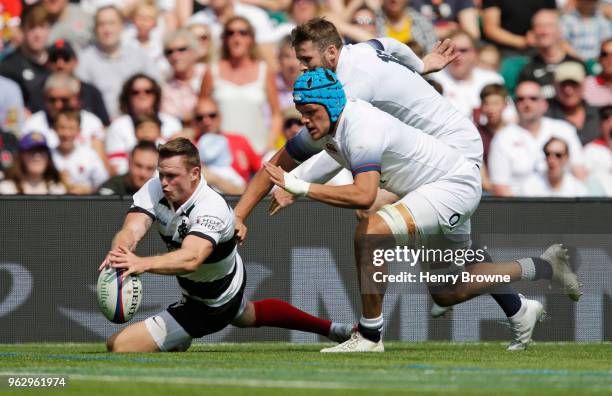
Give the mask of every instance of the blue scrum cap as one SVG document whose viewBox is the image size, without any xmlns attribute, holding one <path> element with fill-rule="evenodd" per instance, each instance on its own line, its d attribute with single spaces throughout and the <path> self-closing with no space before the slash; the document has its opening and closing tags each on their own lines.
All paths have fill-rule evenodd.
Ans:
<svg viewBox="0 0 612 396">
<path fill-rule="evenodd" d="M 303 73 L 296 81 L 294 85 L 293 97 L 295 105 L 315 103 L 323 105 L 326 109 L 330 117 L 331 122 L 336 122 L 339 116 L 342 112 L 346 103 L 346 96 L 343 89 L 334 72 L 328 69 L 319 68 Z"/>
</svg>

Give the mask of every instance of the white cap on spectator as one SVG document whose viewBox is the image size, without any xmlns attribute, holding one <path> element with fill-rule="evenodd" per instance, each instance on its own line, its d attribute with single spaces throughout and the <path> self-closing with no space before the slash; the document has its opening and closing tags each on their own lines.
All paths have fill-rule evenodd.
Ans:
<svg viewBox="0 0 612 396">
<path fill-rule="evenodd" d="M 578 83 L 582 83 L 586 77 L 585 69 L 580 63 L 576 62 L 564 62 L 558 65 L 554 73 L 554 82 L 559 83 L 566 81 L 573 81 Z"/>
</svg>

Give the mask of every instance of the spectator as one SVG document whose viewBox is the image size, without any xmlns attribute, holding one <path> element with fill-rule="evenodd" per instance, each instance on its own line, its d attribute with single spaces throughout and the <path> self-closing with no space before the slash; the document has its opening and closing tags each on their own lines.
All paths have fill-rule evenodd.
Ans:
<svg viewBox="0 0 612 396">
<path fill-rule="evenodd" d="M 206 66 L 197 62 L 198 43 L 196 38 L 192 33 L 185 29 L 181 29 L 170 33 L 164 38 L 164 53 L 172 69 L 172 76 L 162 86 L 162 110 L 166 113 L 176 117 L 183 121 L 184 124 L 188 124 L 191 120 L 194 108 L 196 104 Z"/>
<path fill-rule="evenodd" d="M 56 116 L 54 120 L 54 128 L 57 133 L 59 140 L 59 145 L 51 151 L 53 161 L 68 188 L 68 194 L 83 195 L 92 194 L 108 178 L 108 174 L 100 157 L 89 147 L 75 144 L 75 140 L 80 133 L 80 112 L 73 110 L 61 110 Z"/>
<path fill-rule="evenodd" d="M 134 122 L 135 128 L 135 135 L 137 142 L 147 141 L 153 143 L 157 145 L 165 143 L 165 139 L 162 139 L 161 134 L 161 120 L 155 115 L 142 114 L 144 115 L 137 116 Z"/>
<path fill-rule="evenodd" d="M 73 76 L 78 63 L 77 55 L 69 42 L 62 39 L 58 39 L 47 49 L 49 54 L 47 66 L 52 72 L 63 72 Z M 98 89 L 93 85 L 86 82 L 80 81 L 79 101 L 81 108 L 90 112 L 97 116 L 102 122 L 104 126 L 108 126 L 110 121 L 102 95 Z"/>
<path fill-rule="evenodd" d="M 432 24 L 422 15 L 413 9 L 408 7 L 408 0 L 383 0 L 381 9 L 382 13 L 379 14 L 380 26 L 383 26 L 383 35 L 396 39 L 401 42 L 406 44 L 412 41 L 417 41 L 428 53 L 432 50 L 436 42 L 436 35 Z"/>
<path fill-rule="evenodd" d="M 506 122 L 503 119 L 502 114 L 508 103 L 508 93 L 505 87 L 500 84 L 488 84 L 482 90 L 480 94 L 481 101 L 480 116 L 476 118 L 478 127 L 483 144 L 483 166 L 481 170 L 483 189 L 488 192 L 492 192 L 492 188 L 486 164 L 488 163 L 490 146 L 492 140 L 497 132 L 506 126 Z"/>
<path fill-rule="evenodd" d="M 0 0 L 0 24 L 1 28 L 0 37 L 0 59 L 13 50 L 13 44 L 21 39 L 21 33 L 19 29 L 23 7 L 22 1 L 18 0 Z"/>
<path fill-rule="evenodd" d="M 262 56 L 268 63 L 273 64 L 274 60 L 276 36 L 273 26 L 266 12 L 260 8 L 234 0 L 215 0 L 211 1 L 208 7 L 196 12 L 192 12 L 195 0 L 178 0 L 177 7 L 177 13 L 188 17 L 190 23 L 200 23 L 210 26 L 213 38 L 215 42 L 219 42 L 223 39 L 222 34 L 227 23 L 232 19 L 239 16 L 247 20 L 252 27 L 254 33 L 253 38 L 259 46 Z"/>
<path fill-rule="evenodd" d="M 159 9 L 154 0 L 140 0 L 135 2 L 128 15 L 131 23 L 123 30 L 121 38 L 124 45 L 138 47 L 143 50 L 154 63 L 162 75 L 169 73 L 169 66 L 164 56 L 162 43 L 164 26 L 157 26 L 159 21 L 163 25 L 163 19 L 160 15 Z"/>
<path fill-rule="evenodd" d="M 612 197 L 612 105 L 608 105 L 600 109 L 601 129 L 601 138 L 593 141 L 587 144 L 584 149 L 584 154 L 586 159 L 586 163 L 591 175 L 589 183 L 598 194 Z"/>
<path fill-rule="evenodd" d="M 291 34 L 291 32 L 296 26 L 316 17 L 320 14 L 321 10 L 320 2 L 316 0 L 291 0 L 287 11 L 288 21 L 280 24 L 274 30 L 275 41 L 279 41 L 286 36 Z M 341 26 L 346 22 L 342 19 L 335 18 L 335 14 L 329 14 L 328 16 L 331 21 L 336 24 Z"/>
<path fill-rule="evenodd" d="M 376 37 L 378 33 L 376 21 L 376 12 L 368 6 L 364 5 L 357 9 L 353 14 L 350 22 L 352 25 L 364 30 L 370 34 Z"/>
<path fill-rule="evenodd" d="M 50 16 L 51 28 L 49 39 L 49 44 L 59 39 L 63 39 L 69 41 L 75 45 L 79 51 L 90 44 L 92 39 L 93 21 L 90 15 L 84 12 L 78 4 L 71 3 L 67 0 L 42 0 L 41 3 L 45 8 Z"/>
<path fill-rule="evenodd" d="M 537 52 L 523 68 L 520 73 L 519 77 L 519 81 L 528 80 L 536 80 L 542 87 L 542 93 L 546 99 L 552 99 L 555 95 L 554 82 L 554 72 L 559 64 L 568 61 L 573 61 L 580 62 L 580 60 L 568 54 L 563 47 L 562 36 L 559 21 L 559 13 L 555 10 L 544 9 L 537 12 L 532 19 L 532 31 L 534 42 L 534 46 Z"/>
<path fill-rule="evenodd" d="M 44 109 L 32 115 L 26 122 L 24 126 L 24 133 L 39 132 L 45 136 L 46 142 L 51 149 L 56 148 L 59 143 L 58 137 L 52 126 L 54 119 L 61 110 L 79 110 L 80 108 L 79 97 L 80 85 L 78 80 L 73 76 L 63 73 L 53 73 L 46 81 L 44 85 L 43 94 L 45 105 Z M 81 132 L 77 138 L 77 144 L 90 146 L 103 158 L 105 155 L 103 144 L 104 138 L 104 128 L 100 120 L 93 114 L 85 110 L 80 110 L 81 114 Z"/>
<path fill-rule="evenodd" d="M 584 69 L 581 64 L 574 62 L 565 62 L 557 67 L 554 75 L 556 96 L 550 103 L 547 115 L 553 118 L 561 119 L 569 122 L 576 128 L 580 139 L 583 145 L 595 139 L 599 136 L 598 132 L 600 123 L 599 114 L 596 108 L 587 104 L 584 99 L 584 81 L 586 77 Z"/>
<path fill-rule="evenodd" d="M 501 62 L 501 54 L 495 45 L 489 44 L 478 47 L 478 67 L 483 68 L 481 69 L 492 71 L 497 73 L 499 71 Z"/>
<path fill-rule="evenodd" d="M 556 5 L 555 0 L 531 0 L 527 1 L 505 0 L 482 0 L 483 33 L 486 39 L 499 47 L 503 57 L 519 55 L 526 55 L 529 48 L 534 45 L 533 36 L 529 32 L 532 18 L 535 13 L 542 9 L 556 9 Z"/>
<path fill-rule="evenodd" d="M 220 134 L 207 133 L 202 136 L 198 143 L 198 148 L 202 165 L 202 170 L 208 184 L 222 194 L 233 195 L 241 195 L 246 187 L 246 183 L 240 175 L 231 167 L 232 158 L 227 138 Z"/>
<path fill-rule="evenodd" d="M 207 97 L 213 97 L 218 104 L 223 115 L 221 128 L 247 137 L 255 149 L 260 153 L 274 148 L 281 131 L 281 118 L 274 72 L 267 67 L 266 63 L 259 59 L 254 38 L 254 30 L 248 20 L 242 17 L 233 17 L 226 23 L 223 38 L 222 55 L 220 61 L 211 65 L 204 78 L 200 95 L 200 99 Z M 264 116 L 264 110 L 267 106 L 272 114 L 268 123 Z"/>
<path fill-rule="evenodd" d="M 128 170 L 126 174 L 118 175 L 112 177 L 102 184 L 98 191 L 99 195 L 132 195 L 138 191 L 148 180 L 155 176 L 158 158 L 158 153 L 156 145 L 149 141 L 140 141 L 134 148 L 130 154 L 128 162 Z"/>
<path fill-rule="evenodd" d="M 127 162 L 128 154 L 137 143 L 135 132 L 135 120 L 142 115 L 156 116 L 161 122 L 161 133 L 163 139 L 168 139 L 181 131 L 182 127 L 180 122 L 177 118 L 160 111 L 161 105 L 161 88 L 153 78 L 139 73 L 132 76 L 124 83 L 119 97 L 120 109 L 123 115 L 114 120 L 109 128 L 106 139 L 106 150 L 113 168 L 117 175 L 127 172 Z"/>
<path fill-rule="evenodd" d="M 433 75 L 432 78 L 437 81 L 442 85 L 445 97 L 461 112 L 468 117 L 472 119 L 474 110 L 480 107 L 480 93 L 485 85 L 496 83 L 503 84 L 503 78 L 497 73 L 483 69 L 477 66 L 478 61 L 476 49 L 473 41 L 469 34 L 460 30 L 452 33 L 449 37 L 454 44 L 457 52 L 462 53 L 460 57 L 450 64 L 443 70 Z"/>
<path fill-rule="evenodd" d="M 576 8 L 561 17 L 561 23 L 564 37 L 576 53 L 582 60 L 586 60 L 596 58 L 598 54 L 601 41 L 612 38 L 612 26 L 609 19 L 604 16 L 599 8 L 599 0 L 576 0 Z"/>
<path fill-rule="evenodd" d="M 541 88 L 536 81 L 523 81 L 516 88 L 516 107 L 518 114 L 518 124 L 512 124 L 503 128 L 496 133 L 490 145 L 488 166 L 494 195 L 502 196 L 514 196 L 520 194 L 520 189 L 523 182 L 534 173 L 544 169 L 544 157 L 542 151 L 544 144 L 552 137 L 557 137 L 567 142 L 569 146 L 570 161 L 572 173 L 580 179 L 586 178 L 586 173 L 581 145 L 575 130 L 571 125 L 566 122 L 543 117 L 547 108 L 547 103 L 541 93 Z"/>
<path fill-rule="evenodd" d="M 346 43 L 356 43 L 366 41 L 378 37 L 378 28 L 377 24 L 378 20 L 376 12 L 367 6 L 363 5 L 355 11 L 348 22 L 337 15 L 332 13 L 325 14 L 325 18 L 334 24 Z"/>
<path fill-rule="evenodd" d="M 18 134 L 22 129 L 24 121 L 24 111 L 23 96 L 18 84 L 11 79 L 0 76 L 0 130 L 9 131 Z"/>
<path fill-rule="evenodd" d="M 295 54 L 295 51 L 292 46 L 290 36 L 287 36 L 282 39 L 279 45 L 278 58 L 279 70 L 276 76 L 276 86 L 277 86 L 279 102 L 281 110 L 294 107 L 293 100 L 293 86 L 300 73 L 300 64 Z"/>
<path fill-rule="evenodd" d="M 30 133 L 20 139 L 18 157 L 13 167 L 7 170 L 5 175 L 6 179 L 0 182 L 0 194 L 27 194 L 42 195 L 49 194 L 58 195 L 65 194 L 67 190 L 61 179 L 60 174 L 54 165 L 44 136 L 39 133 Z"/>
<path fill-rule="evenodd" d="M 521 195 L 531 197 L 577 197 L 589 195 L 586 186 L 572 175 L 568 170 L 569 155 L 568 144 L 561 139 L 553 137 L 545 144 L 543 150 L 546 160 L 547 169 L 545 173 L 536 173 L 527 178 L 521 187 Z"/>
<path fill-rule="evenodd" d="M 16 82 L 20 87 L 26 107 L 32 112 L 42 110 L 44 106 L 40 93 L 40 89 L 49 72 L 45 66 L 48 55 L 46 49 L 46 44 L 48 40 L 50 31 L 50 18 L 45 8 L 39 4 L 25 8 L 22 19 L 23 42 L 18 49 L 0 62 L 0 74 Z"/>
<path fill-rule="evenodd" d="M 0 129 L 0 180 L 3 180 L 5 176 L 5 171 L 13 166 L 18 152 L 18 140 L 14 134 Z"/>
<path fill-rule="evenodd" d="M 438 37 L 447 37 L 449 33 L 457 29 L 461 29 L 465 31 L 475 40 L 480 40 L 479 16 L 473 0 L 411 0 L 410 5 L 416 10 L 426 17 L 434 26 Z"/>
<path fill-rule="evenodd" d="M 584 96 L 587 103 L 593 106 L 604 106 L 612 104 L 612 38 L 602 41 L 599 57 L 599 63 L 603 69 L 598 76 L 588 76 L 585 82 Z"/>
<path fill-rule="evenodd" d="M 96 45 L 86 48 L 82 53 L 79 64 L 76 70 L 76 74 L 81 80 L 95 85 L 102 93 L 107 110 L 112 120 L 119 115 L 118 100 L 121 87 L 126 79 L 135 74 L 141 72 L 157 77 L 159 73 L 155 64 L 142 49 L 131 45 L 121 43 L 120 39 L 123 28 L 123 18 L 119 10 L 113 6 L 104 6 L 97 11 L 94 19 L 95 23 L 95 35 Z"/>
<path fill-rule="evenodd" d="M 221 127 L 222 120 L 217 103 L 211 98 L 205 98 L 198 103 L 196 107 L 194 122 L 194 129 L 196 132 L 196 142 L 203 135 L 207 133 L 221 134 L 227 138 L 232 159 L 231 164 L 233 168 L 242 178 L 246 183 L 261 167 L 261 158 L 255 151 L 248 140 L 244 136 L 225 132 L 222 132 Z"/>
<path fill-rule="evenodd" d="M 209 26 L 203 24 L 195 23 L 191 23 L 186 28 L 198 39 L 197 63 L 203 65 L 201 66 L 206 67 L 212 57 L 212 53 L 214 48 L 211 34 Z"/>
</svg>

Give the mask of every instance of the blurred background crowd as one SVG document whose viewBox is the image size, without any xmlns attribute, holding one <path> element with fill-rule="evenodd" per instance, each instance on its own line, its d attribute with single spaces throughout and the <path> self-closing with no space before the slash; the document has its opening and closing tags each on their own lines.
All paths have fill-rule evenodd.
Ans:
<svg viewBox="0 0 612 396">
<path fill-rule="evenodd" d="M 441 94 L 476 124 L 484 143 L 483 185 L 485 193 L 498 196 L 612 196 L 612 0 L 149 0 L 0 0 L 0 194 L 82 194 L 131 195 L 156 173 L 157 145 L 175 136 L 187 136 L 198 145 L 207 182 L 224 194 L 241 195 L 247 182 L 269 156 L 301 128 L 300 117 L 293 106 L 291 88 L 301 69 L 288 37 L 294 26 L 319 16 L 334 22 L 347 44 L 389 36 L 408 45 L 421 57 L 430 52 L 438 40 L 450 38 L 461 56 L 442 71 L 425 76 Z"/>
</svg>

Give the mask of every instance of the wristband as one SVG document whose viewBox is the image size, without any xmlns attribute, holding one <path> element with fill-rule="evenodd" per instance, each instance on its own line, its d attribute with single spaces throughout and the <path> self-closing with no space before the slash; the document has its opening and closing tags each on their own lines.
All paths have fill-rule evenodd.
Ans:
<svg viewBox="0 0 612 396">
<path fill-rule="evenodd" d="M 284 172 L 284 185 L 285 185 L 284 189 L 294 195 L 299 196 L 305 196 L 308 192 L 311 183 L 309 183 L 301 179 L 290 173 Z"/>
</svg>

